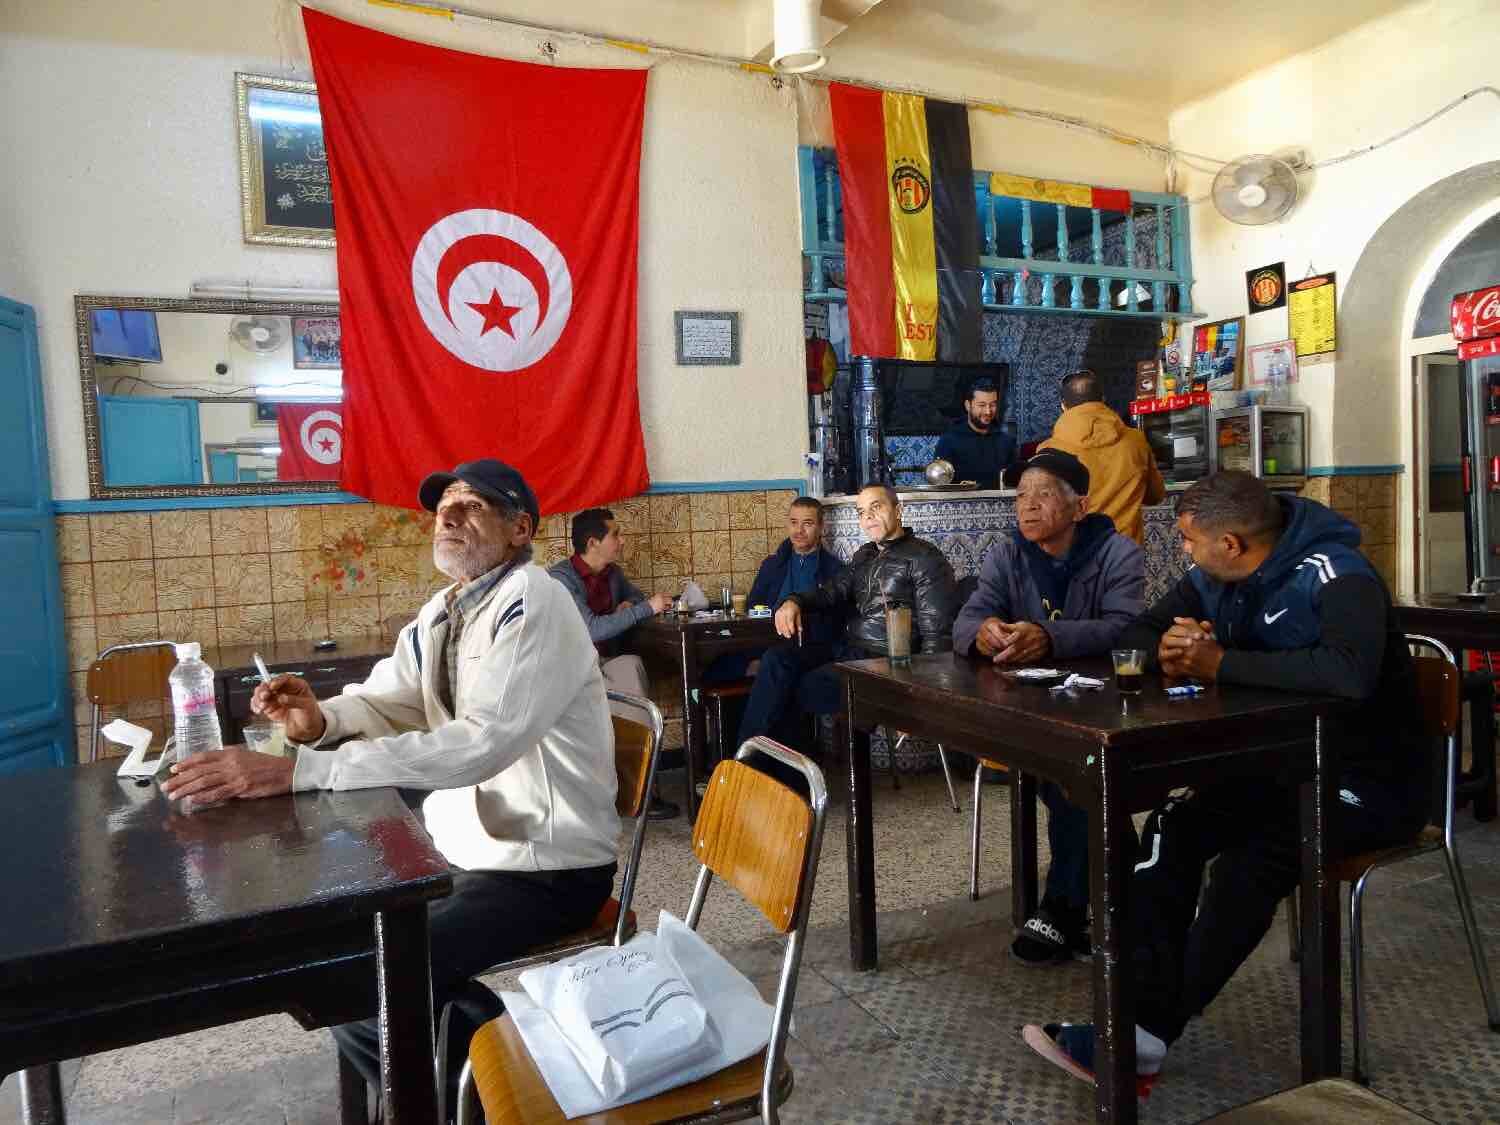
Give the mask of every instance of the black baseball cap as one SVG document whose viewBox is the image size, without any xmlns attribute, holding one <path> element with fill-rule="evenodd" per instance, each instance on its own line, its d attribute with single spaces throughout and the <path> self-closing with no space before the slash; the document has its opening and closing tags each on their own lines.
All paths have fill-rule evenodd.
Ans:
<svg viewBox="0 0 1500 1125">
<path fill-rule="evenodd" d="M 1004 471 L 1004 484 L 1008 487 L 1015 487 L 1026 470 L 1034 468 L 1041 469 L 1066 483 L 1081 497 L 1089 493 L 1090 478 L 1088 469 L 1075 455 L 1055 448 L 1048 448 L 1040 451 L 1027 460 L 1014 463 Z"/>
<path fill-rule="evenodd" d="M 454 483 L 463 482 L 482 495 L 511 507 L 526 511 L 531 517 L 534 534 L 539 523 L 539 506 L 534 494 L 519 471 L 506 463 L 493 459 L 482 459 L 459 464 L 450 472 L 435 472 L 428 475 L 419 486 L 419 501 L 426 510 L 435 511 L 446 489 Z"/>
</svg>

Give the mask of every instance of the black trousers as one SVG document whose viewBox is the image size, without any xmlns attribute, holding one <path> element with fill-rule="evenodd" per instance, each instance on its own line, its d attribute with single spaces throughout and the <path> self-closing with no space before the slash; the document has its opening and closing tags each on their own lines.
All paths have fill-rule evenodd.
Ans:
<svg viewBox="0 0 1500 1125">
<path fill-rule="evenodd" d="M 1170 1044 L 1181 1035 L 1188 1020 L 1205 1009 L 1267 933 L 1279 903 L 1298 888 L 1300 877 L 1298 798 L 1295 787 L 1239 782 L 1173 799 L 1149 816 L 1130 890 L 1131 943 L 1138 1024 Z M 1337 854 L 1349 854 L 1402 842 L 1417 832 L 1426 818 L 1418 800 L 1375 783 L 1345 777 L 1331 822 Z M 1203 871 L 1214 859 L 1207 888 L 1203 887 Z"/>
<path fill-rule="evenodd" d="M 429 936 L 435 1022 L 446 1002 L 456 1005 L 451 1017 L 447 1106 L 456 1105 L 457 1078 L 466 1058 L 469 1040 L 480 1025 L 500 1015 L 504 1009 L 494 994 L 471 978 L 536 946 L 589 926 L 612 891 L 616 864 L 599 867 L 538 872 L 453 870 L 453 893 L 429 906 Z M 377 1019 L 367 1019 L 331 1028 L 340 1051 L 373 1086 L 380 1088 L 380 1061 Z"/>
</svg>

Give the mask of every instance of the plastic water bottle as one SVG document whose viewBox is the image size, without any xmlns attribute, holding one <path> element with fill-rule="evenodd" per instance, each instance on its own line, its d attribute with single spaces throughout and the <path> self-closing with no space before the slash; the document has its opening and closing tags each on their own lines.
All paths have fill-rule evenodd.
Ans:
<svg viewBox="0 0 1500 1125">
<path fill-rule="evenodd" d="M 215 704 L 214 671 L 201 658 L 201 647 L 197 642 L 175 644 L 175 650 L 178 662 L 169 677 L 174 709 L 174 729 L 177 760 L 182 761 L 194 754 L 222 749 L 222 738 Z"/>
</svg>

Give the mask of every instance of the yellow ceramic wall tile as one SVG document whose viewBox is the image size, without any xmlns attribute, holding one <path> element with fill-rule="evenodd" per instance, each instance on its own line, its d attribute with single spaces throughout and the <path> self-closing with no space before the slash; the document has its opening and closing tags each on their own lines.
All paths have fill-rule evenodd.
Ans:
<svg viewBox="0 0 1500 1125">
<path fill-rule="evenodd" d="M 649 532 L 652 528 L 650 496 L 642 495 L 613 502 L 608 506 L 615 514 L 622 531 L 627 534 L 643 534 Z M 567 533 L 571 535 L 571 523 Z"/>
<path fill-rule="evenodd" d="M 93 587 L 95 612 L 101 614 L 154 613 L 157 607 L 153 562 L 147 558 L 135 560 L 93 563 Z"/>
<path fill-rule="evenodd" d="M 1298 494 L 1303 498 L 1315 501 L 1326 506 L 1329 501 L 1329 491 L 1330 477 L 1310 477 Z"/>
<path fill-rule="evenodd" d="M 381 632 L 378 597 L 336 599 L 330 603 L 329 613 L 330 635 L 334 637 L 367 634 L 377 634 Z"/>
<path fill-rule="evenodd" d="M 309 595 L 314 596 L 344 597 L 373 596 L 376 591 L 375 549 L 351 532 L 344 532 L 337 544 L 324 546 L 316 555 L 316 566 L 309 576 Z"/>
<path fill-rule="evenodd" d="M 1347 476 L 1334 476 L 1329 479 L 1329 506 L 1346 515 L 1353 516 L 1357 510 L 1358 478 Z"/>
<path fill-rule="evenodd" d="M 541 521 L 533 536 L 534 539 L 567 539 L 570 529 L 570 521 L 571 513 L 554 513 L 542 517 Z"/>
<path fill-rule="evenodd" d="M 383 632 L 386 624 L 390 619 L 396 616 L 414 617 L 426 602 L 430 595 L 420 592 L 403 592 L 391 594 L 381 594 L 378 599 L 378 610 Z"/>
<path fill-rule="evenodd" d="M 316 550 L 325 541 L 321 506 L 315 505 L 267 508 L 269 547 L 274 552 L 305 550 Z"/>
<path fill-rule="evenodd" d="M 155 579 L 158 611 L 210 608 L 216 604 L 214 569 L 214 560 L 206 555 L 180 558 L 158 558 L 155 562 Z"/>
<path fill-rule="evenodd" d="M 693 578 L 703 590 L 712 608 L 719 608 L 721 598 L 721 587 L 728 585 L 733 593 L 732 577 L 728 572 L 700 571 L 694 573 Z"/>
<path fill-rule="evenodd" d="M 193 556 L 208 556 L 212 551 L 212 529 L 211 512 L 202 510 L 176 510 L 150 513 L 153 554 L 155 558 Z"/>
<path fill-rule="evenodd" d="M 196 642 L 203 646 L 205 656 L 219 644 L 216 612 L 210 608 L 198 609 L 170 610 L 158 613 L 161 639 L 177 642 Z"/>
<path fill-rule="evenodd" d="M 689 495 L 684 494 L 662 494 L 649 496 L 650 512 L 650 529 L 653 534 L 664 532 L 687 532 L 691 530 L 691 512 Z"/>
<path fill-rule="evenodd" d="M 80 618 L 64 622 L 64 629 L 69 668 L 75 671 L 86 670 L 100 651 L 97 641 L 95 618 Z"/>
<path fill-rule="evenodd" d="M 651 539 L 652 574 L 656 576 L 665 575 L 690 574 L 693 569 L 692 541 L 691 534 L 686 532 L 654 532 Z"/>
<path fill-rule="evenodd" d="M 319 639 L 328 635 L 328 615 L 326 602 L 292 602 L 273 605 L 273 626 L 277 642 Z"/>
<path fill-rule="evenodd" d="M 216 555 L 233 556 L 269 552 L 267 512 L 266 508 L 236 508 L 232 509 L 215 509 L 210 512 L 212 554 Z"/>
<path fill-rule="evenodd" d="M 392 546 L 411 545 L 430 541 L 433 515 L 425 511 L 382 505 L 375 505 L 369 525 L 369 543 L 375 546 Z"/>
<path fill-rule="evenodd" d="M 274 611 L 272 605 L 271 604 L 223 606 L 216 610 L 218 622 L 219 642 L 221 646 L 269 643 L 274 640 Z"/>
<path fill-rule="evenodd" d="M 422 566 L 425 557 L 430 559 L 430 551 L 414 546 L 377 547 L 374 553 L 376 568 L 376 592 L 382 595 L 425 591 L 429 588 L 431 568 Z"/>
<path fill-rule="evenodd" d="M 1388 474 L 1356 477 L 1358 502 L 1361 508 L 1382 508 L 1394 506 L 1394 477 Z"/>
<path fill-rule="evenodd" d="M 63 604 L 64 619 L 93 615 L 94 611 L 92 566 L 88 563 L 61 563 L 60 574 Z"/>
<path fill-rule="evenodd" d="M 326 593 L 314 589 L 311 583 L 312 576 L 318 571 L 320 564 L 318 552 L 314 550 L 274 551 L 269 555 L 271 583 L 271 600 L 275 603 L 298 603 L 310 600 L 326 600 Z"/>
<path fill-rule="evenodd" d="M 375 505 L 364 503 L 325 505 L 321 506 L 325 545 L 335 545 L 343 541 L 347 542 L 360 541 L 368 545 L 376 539 L 377 510 Z"/>
<path fill-rule="evenodd" d="M 559 562 L 567 560 L 571 554 L 571 547 L 565 540 L 556 538 L 533 541 L 533 562 L 545 568 L 549 567 Z"/>
<path fill-rule="evenodd" d="M 626 575 L 639 585 L 642 579 L 649 577 L 653 571 L 650 548 L 651 540 L 649 534 L 630 534 L 623 537 L 623 549 L 619 565 Z"/>
<path fill-rule="evenodd" d="M 692 535 L 692 568 L 694 573 L 707 572 L 723 572 L 731 569 L 730 536 L 729 531 L 715 531 L 699 532 L 695 531 Z"/>
<path fill-rule="evenodd" d="M 87 696 L 87 673 L 83 671 L 70 671 L 69 675 L 75 723 L 81 724 L 92 723 L 92 705 Z"/>
<path fill-rule="evenodd" d="M 57 549 L 60 562 L 86 562 L 91 561 L 90 533 L 87 515 L 61 515 L 56 518 L 57 540 Z"/>
<path fill-rule="evenodd" d="M 675 599 L 682 594 L 684 579 L 680 574 L 669 573 L 656 574 L 647 585 L 643 585 L 642 589 L 652 593 L 661 593 Z"/>
<path fill-rule="evenodd" d="M 732 529 L 743 530 L 755 529 L 764 532 L 767 527 L 767 511 L 764 492 L 737 492 L 727 494 L 730 512 L 730 525 Z"/>
<path fill-rule="evenodd" d="M 731 569 L 735 571 L 756 571 L 768 553 L 768 535 L 764 527 L 756 530 L 736 530 L 731 533 Z"/>
<path fill-rule="evenodd" d="M 91 558 L 95 561 L 106 561 L 136 559 L 148 559 L 152 557 L 152 540 L 149 513 L 100 513 L 88 515 Z"/>
<path fill-rule="evenodd" d="M 766 525 L 768 529 L 777 530 L 784 528 L 788 511 L 792 501 L 800 494 L 793 490 L 770 490 L 765 493 Z"/>
<path fill-rule="evenodd" d="M 756 572 L 744 571 L 736 571 L 731 576 L 731 585 L 735 593 L 748 595 L 753 585 L 756 576 Z"/>
<path fill-rule="evenodd" d="M 217 556 L 213 558 L 215 606 L 256 605 L 268 604 L 272 600 L 269 555 L 264 553 L 229 556 Z"/>
<path fill-rule="evenodd" d="M 97 616 L 94 620 L 99 651 L 117 644 L 161 639 L 157 613 L 145 613 Z"/>
<path fill-rule="evenodd" d="M 728 497 L 726 493 L 697 493 L 690 496 L 690 507 L 693 532 L 727 531 L 730 527 Z"/>
<path fill-rule="evenodd" d="M 1396 536 L 1395 508 L 1365 508 L 1361 513 L 1360 524 L 1362 531 L 1362 544 L 1367 545 L 1394 543 Z"/>
</svg>

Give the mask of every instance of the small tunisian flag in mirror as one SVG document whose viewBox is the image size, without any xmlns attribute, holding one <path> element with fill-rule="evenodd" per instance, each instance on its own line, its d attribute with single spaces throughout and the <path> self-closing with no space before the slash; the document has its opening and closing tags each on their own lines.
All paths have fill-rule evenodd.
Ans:
<svg viewBox="0 0 1500 1125">
<path fill-rule="evenodd" d="M 577 509 L 641 493 L 649 484 L 637 395 L 637 249 L 639 169 L 646 71 L 562 68 L 491 58 L 416 43 L 303 9 L 333 183 L 343 338 L 343 487 L 378 502 L 415 507 L 419 482 L 427 473 L 473 459 L 496 457 L 520 468 L 547 513 Z"/>
<path fill-rule="evenodd" d="M 339 481 L 341 474 L 343 445 L 341 408 L 340 404 L 312 403 L 308 404 L 278 404 L 276 410 L 280 452 L 277 463 L 277 479 L 281 481 Z"/>
</svg>

